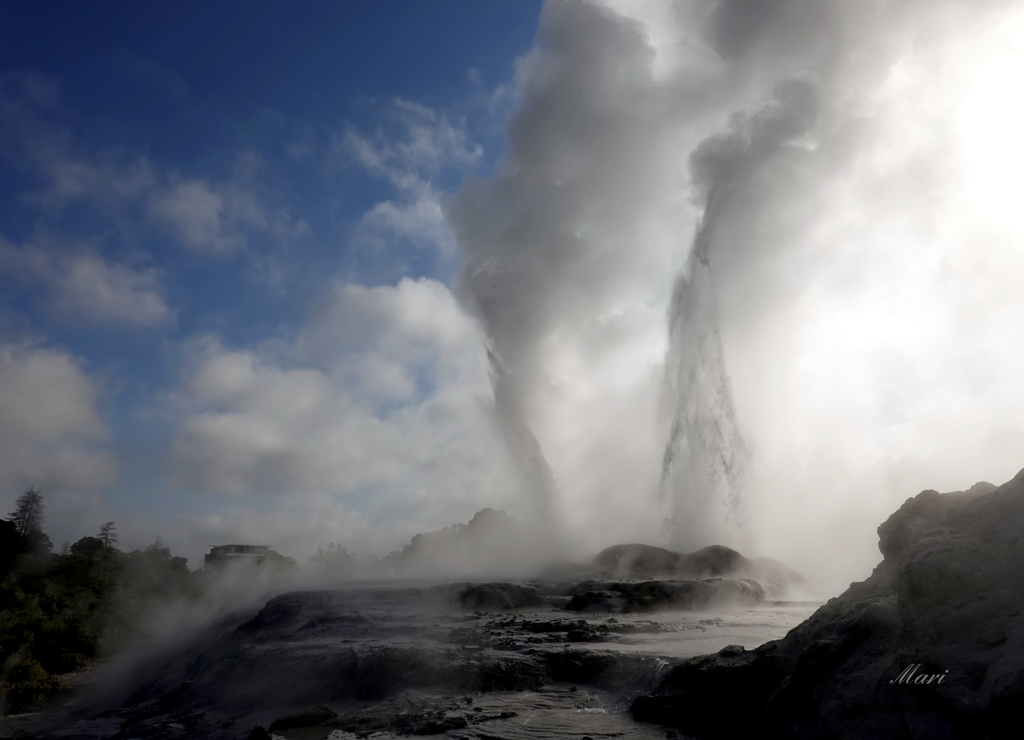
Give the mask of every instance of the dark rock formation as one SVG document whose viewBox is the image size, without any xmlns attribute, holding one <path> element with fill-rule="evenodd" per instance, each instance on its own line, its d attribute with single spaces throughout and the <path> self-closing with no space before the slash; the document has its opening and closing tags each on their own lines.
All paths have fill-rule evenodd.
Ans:
<svg viewBox="0 0 1024 740">
<path fill-rule="evenodd" d="M 592 562 L 593 570 L 605 578 L 678 579 L 745 578 L 757 581 L 770 598 L 778 598 L 804 582 L 803 577 L 790 567 L 768 558 L 750 560 L 731 548 L 719 545 L 712 545 L 689 554 L 670 551 L 663 548 L 641 544 L 614 545 L 600 552 Z"/>
<path fill-rule="evenodd" d="M 469 584 L 459 588 L 457 592 L 458 603 L 464 609 L 482 611 L 498 611 L 540 606 L 543 602 L 543 598 L 539 590 L 534 586 L 528 586 L 506 583 L 487 583 L 485 584 Z"/>
<path fill-rule="evenodd" d="M 620 613 L 626 610 L 628 602 L 627 596 L 617 591 L 603 588 L 598 584 L 590 582 L 582 585 L 580 590 L 575 593 L 565 607 L 567 611 L 586 612 L 611 612 Z"/>
<path fill-rule="evenodd" d="M 483 691 L 518 691 L 541 688 L 546 682 L 548 677 L 544 668 L 536 663 L 532 658 L 524 656 L 518 656 L 514 658 L 504 659 L 481 664 L 477 676 L 477 684 L 473 687 Z"/>
<path fill-rule="evenodd" d="M 324 725 L 338 716 L 336 712 L 328 706 L 324 704 L 276 719 L 269 727 L 270 733 L 294 729 L 306 728 Z"/>
<path fill-rule="evenodd" d="M 966 491 L 942 494 L 932 490 L 927 490 L 908 500 L 882 524 L 878 528 L 879 548 L 886 559 L 902 560 L 906 555 L 911 545 L 915 542 L 928 530 L 939 524 L 951 510 L 958 508 L 980 496 L 994 491 L 998 487 L 986 482 L 979 482 Z"/>
<path fill-rule="evenodd" d="M 702 580 L 658 581 L 607 583 L 586 582 L 580 586 L 566 607 L 570 611 L 646 612 L 664 610 L 691 610 L 733 606 L 752 606 L 765 600 L 765 592 L 757 582 L 745 579 L 710 579 Z"/>
<path fill-rule="evenodd" d="M 886 557 L 866 581 L 854 584 L 782 639 L 748 652 L 736 647 L 680 663 L 653 693 L 637 698 L 633 705 L 634 717 L 673 726 L 702 739 L 759 736 L 786 738 L 1003 738 L 1024 696 L 1024 508 L 1024 470 L 1004 486 L 978 484 L 968 491 L 948 494 L 926 491 L 909 500 L 879 528 L 880 549 Z"/>
<path fill-rule="evenodd" d="M 362 737 L 381 733 L 422 736 L 442 734 L 451 730 L 464 729 L 469 726 L 517 717 L 516 712 L 483 712 L 475 713 L 463 703 L 450 697 L 407 697 L 404 701 L 393 703 L 381 703 L 337 714 L 324 705 L 292 716 L 303 715 L 302 724 L 281 725 L 279 729 L 300 728 L 319 728 L 322 732 L 312 736 L 323 737 L 332 730 L 339 730 Z"/>
<path fill-rule="evenodd" d="M 611 577 L 624 578 L 652 578 L 660 576 L 673 576 L 692 579 L 708 578 L 732 574 L 749 568 L 752 563 L 735 550 L 719 545 L 709 546 L 690 554 L 677 553 L 658 547 L 641 544 L 623 544 L 606 548 L 595 557 L 592 564 L 598 571 Z"/>
</svg>

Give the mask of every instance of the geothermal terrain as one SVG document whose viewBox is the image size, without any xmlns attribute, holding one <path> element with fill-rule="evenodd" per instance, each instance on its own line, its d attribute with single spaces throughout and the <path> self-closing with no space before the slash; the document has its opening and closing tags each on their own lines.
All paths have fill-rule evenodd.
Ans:
<svg viewBox="0 0 1024 740">
<path fill-rule="evenodd" d="M 525 581 L 439 583 L 422 580 L 352 581 L 334 587 L 286 593 L 223 617 L 215 623 L 137 659 L 129 669 L 97 681 L 62 710 L 21 724 L 22 735 L 55 738 L 382 738 L 441 734 L 453 738 L 879 738 L 1000 737 L 1024 695 L 1024 540 L 1024 471 L 1001 488 L 983 483 L 958 493 L 924 492 L 909 500 L 878 528 L 883 560 L 870 577 L 822 606 L 786 597 L 800 590 L 800 575 L 778 563 L 752 560 L 718 545 L 686 555 L 644 545 L 620 545 L 604 551 L 587 566 L 563 564 Z"/>
</svg>

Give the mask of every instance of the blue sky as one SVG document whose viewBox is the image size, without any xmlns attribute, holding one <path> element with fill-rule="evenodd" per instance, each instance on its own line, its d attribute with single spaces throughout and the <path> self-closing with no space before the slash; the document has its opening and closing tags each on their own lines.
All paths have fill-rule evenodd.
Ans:
<svg viewBox="0 0 1024 740">
<path fill-rule="evenodd" d="M 112 3 L 90 8 L 63 3 L 10 4 L 0 40 L 0 64 L 6 75 L 7 95 L 26 107 L 26 73 L 50 96 L 45 104 L 27 104 L 32 136 L 59 138 L 63 157 L 125 170 L 142 161 L 179 179 L 243 180 L 263 208 L 280 212 L 280 229 L 291 231 L 276 244 L 258 228 L 244 235 L 246 250 L 228 248 L 229 255 L 212 261 L 183 254 L 173 236 L 117 228 L 108 209 L 72 198 L 46 209 L 26 207 L 26 194 L 47 188 L 47 175 L 14 131 L 7 136 L 1 195 L 4 235 L 19 244 L 42 227 L 59 231 L 62 239 L 90 239 L 109 254 L 137 249 L 165 271 L 182 333 L 205 329 L 210 315 L 227 322 L 233 338 L 250 340 L 302 312 L 313 280 L 346 268 L 364 283 L 392 283 L 401 274 L 446 276 L 450 267 L 398 240 L 383 256 L 363 255 L 352 245 L 352 231 L 365 211 L 391 195 L 392 185 L 344 156 L 331 156 L 332 141 L 346 130 L 402 136 L 403 119 L 395 104 L 405 100 L 446 115 L 482 153 L 471 168 L 486 168 L 499 151 L 501 118 L 493 114 L 493 90 L 510 80 L 514 58 L 530 47 L 539 4 L 526 2 L 447 2 L 426 4 L 353 2 L 313 5 L 270 3 L 150 4 Z M 277 295 L 255 286 L 284 277 L 263 274 L 271 266 L 245 264 L 250 251 L 270 259 L 275 247 L 287 250 L 288 268 L 302 289 L 280 285 Z M 455 189 L 465 167 L 458 166 L 431 173 L 440 187 Z M 236 279 L 248 269 L 248 281 Z"/>
<path fill-rule="evenodd" d="M 68 379 L 88 386 L 61 408 L 79 404 L 78 417 L 54 420 L 55 431 L 42 430 L 40 440 L 62 439 L 86 457 L 102 450 L 92 473 L 57 472 L 45 463 L 6 466 L 4 501 L 32 482 L 45 487 L 57 538 L 91 534 L 88 519 L 105 511 L 139 520 L 127 539 L 155 536 L 161 519 L 225 508 L 198 483 L 173 479 L 179 462 L 169 451 L 180 432 L 181 411 L 168 411 L 195 364 L 196 342 L 235 349 L 292 343 L 337 283 L 372 287 L 425 278 L 451 284 L 458 264 L 438 207 L 468 173 L 486 174 L 500 154 L 504 119 L 514 102 L 511 84 L 516 58 L 532 46 L 539 2 L 447 0 L 441 2 L 247 3 L 9 3 L 0 28 L 0 266 L 0 341 L 14 352 L 13 368 L 49 353 Z M 414 377 L 431 394 L 429 371 Z M 406 402 L 382 399 L 380 413 Z"/>
</svg>

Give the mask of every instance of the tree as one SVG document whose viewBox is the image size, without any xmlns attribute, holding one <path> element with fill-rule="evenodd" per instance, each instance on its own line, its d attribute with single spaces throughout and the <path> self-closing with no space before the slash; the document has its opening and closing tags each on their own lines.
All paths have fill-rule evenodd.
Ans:
<svg viewBox="0 0 1024 740">
<path fill-rule="evenodd" d="M 274 550 L 270 549 L 264 557 L 264 564 L 273 568 L 285 568 L 290 569 L 295 568 L 297 564 L 294 558 L 284 556 Z"/>
<path fill-rule="evenodd" d="M 14 524 L 18 533 L 23 536 L 27 536 L 33 533 L 42 531 L 44 505 L 41 492 L 32 487 L 16 499 L 16 510 L 9 515 L 11 520 Z"/>
<path fill-rule="evenodd" d="M 309 556 L 308 560 L 313 563 L 322 567 L 334 570 L 349 570 L 353 568 L 355 564 L 355 557 L 343 546 L 330 542 L 326 550 L 319 546 L 315 555 Z"/>
<path fill-rule="evenodd" d="M 98 538 L 103 544 L 104 548 L 112 548 L 118 541 L 115 522 L 111 521 L 101 525 Z"/>
<path fill-rule="evenodd" d="M 89 560 L 109 560 L 110 556 L 101 540 L 95 537 L 87 537 L 82 538 L 70 546 L 70 554 Z"/>
<path fill-rule="evenodd" d="M 0 581 L 13 570 L 21 558 L 32 550 L 29 538 L 18 533 L 16 526 L 12 521 L 0 520 Z"/>
</svg>

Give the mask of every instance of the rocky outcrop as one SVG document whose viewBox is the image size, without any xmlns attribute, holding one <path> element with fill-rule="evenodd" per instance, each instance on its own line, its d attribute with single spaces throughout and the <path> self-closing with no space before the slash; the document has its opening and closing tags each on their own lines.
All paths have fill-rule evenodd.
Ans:
<svg viewBox="0 0 1024 740">
<path fill-rule="evenodd" d="M 748 568 L 752 564 L 738 552 L 720 545 L 709 546 L 690 554 L 678 553 L 659 547 L 642 544 L 622 544 L 606 548 L 595 557 L 592 564 L 596 570 L 611 577 L 622 578 L 652 578 L 662 576 L 675 576 L 680 578 L 697 579 L 729 575 Z"/>
<path fill-rule="evenodd" d="M 305 710 L 282 717 L 272 722 L 268 730 L 272 733 L 289 730 L 320 726 L 338 717 L 337 713 L 327 705 L 322 704 Z"/>
<path fill-rule="evenodd" d="M 634 579 L 664 579 L 669 578 L 695 580 L 725 577 L 756 580 L 770 598 L 778 598 L 804 583 L 802 576 L 791 568 L 769 558 L 748 559 L 735 550 L 721 545 L 712 545 L 690 553 L 678 553 L 659 547 L 642 544 L 622 544 L 607 548 L 599 553 L 592 562 L 592 569 L 603 578 Z"/>
<path fill-rule="evenodd" d="M 623 613 L 628 605 L 628 597 L 624 594 L 614 590 L 603 588 L 598 583 L 585 583 L 572 597 L 566 606 L 566 610 L 575 612 L 614 613 Z"/>
<path fill-rule="evenodd" d="M 745 579 L 708 579 L 701 580 L 657 581 L 609 583 L 588 582 L 581 584 L 566 607 L 569 611 L 592 612 L 647 612 L 673 610 L 692 610 L 739 606 L 753 606 L 765 600 L 765 592 L 757 582 Z"/>
<path fill-rule="evenodd" d="M 483 584 L 469 584 L 458 588 L 456 597 L 459 604 L 463 609 L 478 611 L 499 611 L 540 606 L 543 602 L 543 598 L 539 590 L 534 586 L 505 583 L 487 583 Z"/>
<path fill-rule="evenodd" d="M 1024 492 L 1024 470 L 1004 486 L 979 484 L 968 491 L 944 495 L 928 490 L 909 500 L 879 528 L 880 548 L 885 557 L 870 577 L 833 599 L 784 638 L 751 651 L 735 647 L 680 663 L 654 692 L 637 698 L 632 707 L 635 718 L 666 724 L 703 739 L 760 736 L 783 738 L 1006 738 L 1005 724 L 1014 718 L 1014 709 L 1024 698 Z"/>
<path fill-rule="evenodd" d="M 437 735 L 475 725 L 514 718 L 518 713 L 511 711 L 486 711 L 481 707 L 474 707 L 472 697 L 420 697 L 406 697 L 404 701 L 379 703 L 339 714 L 324 704 L 278 719 L 271 726 L 271 733 L 300 728 L 309 732 L 302 737 L 324 737 L 336 730 L 362 738 L 380 734 L 407 736 Z M 263 731 L 268 740 L 272 736 L 258 726 L 253 732 Z M 256 740 L 264 740 L 264 736 L 257 735 Z"/>
<path fill-rule="evenodd" d="M 933 490 L 927 490 L 908 500 L 882 524 L 878 528 L 879 548 L 885 558 L 896 561 L 903 560 L 912 545 L 928 530 L 940 523 L 950 511 L 960 507 L 980 496 L 993 492 L 998 487 L 986 482 L 979 482 L 966 491 L 941 494 Z"/>
</svg>

